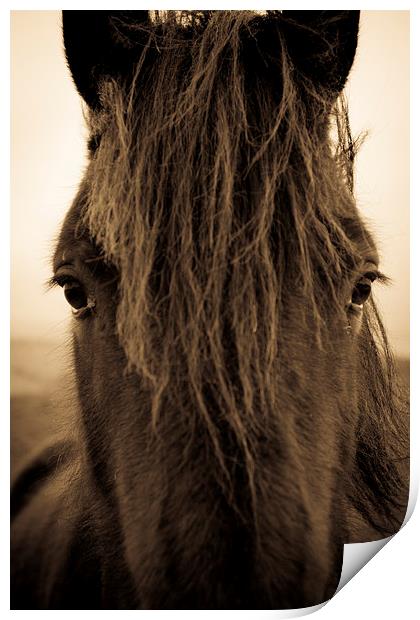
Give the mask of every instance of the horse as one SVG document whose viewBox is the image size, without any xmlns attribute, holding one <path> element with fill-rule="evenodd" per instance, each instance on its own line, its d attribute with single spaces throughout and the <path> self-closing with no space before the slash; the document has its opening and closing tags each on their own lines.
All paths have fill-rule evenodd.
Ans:
<svg viewBox="0 0 420 620">
<path fill-rule="evenodd" d="M 340 579 L 344 543 L 378 540 L 396 532 L 404 520 L 408 490 L 408 401 L 397 381 L 392 355 L 372 293 L 373 284 L 388 280 L 380 271 L 377 246 L 357 207 L 353 189 L 353 164 L 359 143 L 351 134 L 343 91 L 356 54 L 359 11 L 63 11 L 63 35 L 67 64 L 86 109 L 89 161 L 75 200 L 65 218 L 54 253 L 52 285 L 61 287 L 72 310 L 72 358 L 78 416 L 77 425 L 59 442 L 51 443 L 29 460 L 15 480 L 12 496 L 12 607 L 26 609 L 281 609 L 309 607 L 332 598 Z"/>
</svg>

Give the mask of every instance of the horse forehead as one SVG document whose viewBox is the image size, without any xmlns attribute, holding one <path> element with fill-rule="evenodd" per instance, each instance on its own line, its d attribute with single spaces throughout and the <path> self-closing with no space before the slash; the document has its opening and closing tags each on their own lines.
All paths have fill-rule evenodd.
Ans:
<svg viewBox="0 0 420 620">
<path fill-rule="evenodd" d="M 82 210 L 84 202 L 83 197 L 79 193 L 67 214 L 63 223 L 53 254 L 53 268 L 56 269 L 62 264 L 78 258 L 81 260 L 91 257 L 96 252 L 88 231 L 82 224 Z"/>
<path fill-rule="evenodd" d="M 53 267 L 56 271 L 60 266 L 80 260 L 82 262 L 92 258 L 97 255 L 93 245 L 86 240 L 79 240 L 75 243 L 74 238 L 72 243 L 66 243 L 66 240 L 60 240 L 54 253 L 53 260 Z"/>
<path fill-rule="evenodd" d="M 54 270 L 58 269 L 60 265 L 77 260 L 83 261 L 99 254 L 98 250 L 95 246 L 91 238 L 87 229 L 81 226 L 80 205 L 74 205 L 64 222 L 57 242 L 53 254 L 53 259 L 52 261 Z M 352 227 L 352 232 L 351 236 L 358 247 L 366 263 L 372 264 L 378 267 L 380 260 L 379 253 L 375 242 L 372 236 L 359 218 L 355 218 Z M 355 228 L 354 223 L 357 223 L 357 234 L 355 234 Z M 133 243 L 136 241 L 133 236 Z"/>
<path fill-rule="evenodd" d="M 89 199 L 89 181 L 86 176 L 67 214 L 63 223 L 53 255 L 53 265 L 55 269 L 61 264 L 65 263 L 70 258 L 84 260 L 100 253 L 83 221 L 83 214 Z M 380 259 L 377 247 L 374 238 L 365 224 L 356 205 L 349 205 L 349 212 L 345 217 L 339 216 L 338 223 L 344 230 L 346 234 L 354 243 L 365 262 L 379 265 Z M 134 245 L 136 241 L 133 235 L 132 241 Z M 331 212 L 331 218 L 336 217 Z"/>
<path fill-rule="evenodd" d="M 357 253 L 362 256 L 364 261 L 378 266 L 380 261 L 378 249 L 374 237 L 369 230 L 362 217 L 356 203 L 349 205 L 349 211 L 345 216 L 339 215 L 338 220 L 339 225 L 354 245 Z"/>
</svg>

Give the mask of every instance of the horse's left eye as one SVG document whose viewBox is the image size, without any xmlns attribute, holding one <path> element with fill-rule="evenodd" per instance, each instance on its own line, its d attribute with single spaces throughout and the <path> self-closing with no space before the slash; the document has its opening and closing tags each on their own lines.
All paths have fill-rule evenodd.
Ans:
<svg viewBox="0 0 420 620">
<path fill-rule="evenodd" d="M 355 284 L 350 299 L 346 307 L 348 322 L 346 329 L 349 334 L 357 335 L 361 330 L 364 306 L 365 302 L 369 299 L 371 292 L 373 281 L 377 278 L 377 274 L 373 272 L 366 272 Z"/>
<path fill-rule="evenodd" d="M 353 290 L 351 300 L 352 303 L 360 306 L 364 304 L 368 299 L 371 293 L 372 284 L 372 280 L 364 276 L 357 282 Z"/>
</svg>

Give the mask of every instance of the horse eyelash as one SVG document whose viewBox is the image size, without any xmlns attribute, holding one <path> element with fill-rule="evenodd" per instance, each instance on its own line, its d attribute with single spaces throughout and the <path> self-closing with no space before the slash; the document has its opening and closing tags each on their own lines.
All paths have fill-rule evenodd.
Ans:
<svg viewBox="0 0 420 620">
<path fill-rule="evenodd" d="M 390 277 L 383 273 L 379 271 L 373 271 L 370 273 L 374 273 L 375 277 L 374 282 L 377 282 L 383 285 L 388 286 L 392 284 L 392 280 Z"/>
<path fill-rule="evenodd" d="M 56 277 L 54 276 L 53 276 L 49 278 L 44 282 L 44 287 L 47 292 L 48 292 L 52 289 L 60 285 Z"/>
<path fill-rule="evenodd" d="M 44 286 L 47 292 L 54 288 L 58 286 L 61 287 L 65 284 L 66 279 L 71 279 L 67 277 L 58 277 L 54 275 L 46 280 Z M 390 277 L 379 271 L 371 271 L 375 276 L 374 282 L 377 282 L 383 285 L 388 286 L 393 283 Z M 112 278 L 111 283 L 115 280 Z"/>
<path fill-rule="evenodd" d="M 48 278 L 44 285 L 47 291 L 47 292 L 56 287 L 63 287 L 63 286 L 66 282 L 76 279 L 69 276 L 58 276 L 54 275 L 50 278 Z"/>
</svg>

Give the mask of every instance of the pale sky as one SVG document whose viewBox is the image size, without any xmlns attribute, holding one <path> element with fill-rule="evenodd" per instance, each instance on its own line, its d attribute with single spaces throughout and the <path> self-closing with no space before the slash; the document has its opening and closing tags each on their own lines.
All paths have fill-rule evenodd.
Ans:
<svg viewBox="0 0 420 620">
<path fill-rule="evenodd" d="M 12 337 L 38 339 L 64 339 L 71 313 L 60 290 L 45 292 L 44 283 L 51 275 L 49 260 L 60 223 L 71 203 L 82 175 L 85 159 L 85 133 L 81 103 L 68 74 L 62 49 L 59 11 L 13 11 L 12 16 L 11 154 L 12 296 Z M 362 13 L 358 53 L 347 89 L 353 133 L 368 130 L 369 135 L 360 152 L 357 165 L 356 188 L 359 207 L 375 235 L 381 252 L 381 268 L 393 281 L 392 287 L 376 287 L 376 297 L 383 314 L 391 342 L 397 354 L 407 356 L 409 352 L 409 40 L 409 11 L 367 11 Z"/>
</svg>

